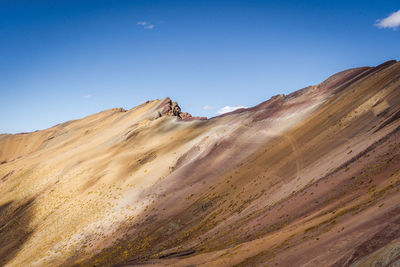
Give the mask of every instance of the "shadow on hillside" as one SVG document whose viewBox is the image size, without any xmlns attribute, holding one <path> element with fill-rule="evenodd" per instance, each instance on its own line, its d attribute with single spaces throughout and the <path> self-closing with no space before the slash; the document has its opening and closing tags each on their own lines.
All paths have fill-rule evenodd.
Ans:
<svg viewBox="0 0 400 267">
<path fill-rule="evenodd" d="M 13 201 L 8 202 L 4 204 L 0 205 L 0 266 L 4 266 L 12 260 L 17 254 L 24 244 L 28 239 L 32 233 L 29 228 L 29 224 L 31 220 L 32 216 L 30 207 L 34 199 L 30 199 L 22 204 L 23 205 L 16 206 Z"/>
</svg>

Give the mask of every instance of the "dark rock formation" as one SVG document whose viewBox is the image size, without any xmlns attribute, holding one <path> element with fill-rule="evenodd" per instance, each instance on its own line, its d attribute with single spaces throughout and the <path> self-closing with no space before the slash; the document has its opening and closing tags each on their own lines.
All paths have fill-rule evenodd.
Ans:
<svg viewBox="0 0 400 267">
<path fill-rule="evenodd" d="M 195 120 L 204 120 L 208 118 L 204 117 L 192 117 L 192 115 L 187 112 L 182 112 L 177 102 L 173 102 L 169 97 L 166 97 L 159 106 L 158 108 L 162 109 L 159 113 L 159 117 L 164 116 L 173 116 L 177 117 L 182 120 L 188 121 Z"/>
</svg>

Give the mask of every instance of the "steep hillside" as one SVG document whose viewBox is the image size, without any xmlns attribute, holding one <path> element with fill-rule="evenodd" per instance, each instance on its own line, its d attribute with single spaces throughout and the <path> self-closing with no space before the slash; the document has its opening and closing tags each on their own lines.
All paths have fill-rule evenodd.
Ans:
<svg viewBox="0 0 400 267">
<path fill-rule="evenodd" d="M 0 136 L 0 265 L 17 266 L 132 266 L 137 265 L 170 266 L 348 266 L 391 265 L 400 259 L 400 62 L 390 61 L 378 66 L 352 69 L 335 74 L 319 85 L 308 87 L 288 95 L 278 95 L 252 108 L 239 110 L 209 119 L 194 117 L 181 111 L 178 104 L 168 99 L 150 101 L 130 110 L 112 109 L 37 132 Z"/>
</svg>

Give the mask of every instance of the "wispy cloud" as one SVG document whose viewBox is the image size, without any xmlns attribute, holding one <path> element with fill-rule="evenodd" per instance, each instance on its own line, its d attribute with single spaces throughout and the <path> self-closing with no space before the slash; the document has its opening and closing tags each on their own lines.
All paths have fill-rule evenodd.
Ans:
<svg viewBox="0 0 400 267">
<path fill-rule="evenodd" d="M 380 28 L 389 28 L 396 29 L 399 25 L 400 27 L 400 10 L 391 14 L 387 17 L 383 19 L 377 20 L 376 24 L 374 25 Z"/>
<path fill-rule="evenodd" d="M 211 110 L 215 108 L 214 106 L 206 105 L 202 107 L 204 110 Z"/>
<path fill-rule="evenodd" d="M 156 26 L 153 24 L 148 25 L 144 26 L 144 29 L 152 29 Z"/>
<path fill-rule="evenodd" d="M 92 95 L 90 94 L 86 94 L 88 95 L 85 95 L 82 97 L 87 99 L 92 97 Z"/>
<path fill-rule="evenodd" d="M 218 114 L 222 114 L 234 111 L 235 110 L 242 108 L 247 108 L 247 107 L 239 105 L 237 106 L 226 106 L 222 108 L 217 111 Z"/>
<path fill-rule="evenodd" d="M 143 27 L 145 29 L 152 29 L 156 26 L 153 24 L 149 24 L 148 22 L 144 21 L 138 21 L 136 25 Z"/>
</svg>

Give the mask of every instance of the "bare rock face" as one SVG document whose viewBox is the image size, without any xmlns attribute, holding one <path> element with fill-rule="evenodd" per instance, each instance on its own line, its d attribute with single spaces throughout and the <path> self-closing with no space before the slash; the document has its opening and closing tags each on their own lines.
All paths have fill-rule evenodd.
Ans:
<svg viewBox="0 0 400 267">
<path fill-rule="evenodd" d="M 180 108 L 177 102 L 173 102 L 168 96 L 160 105 L 161 109 L 162 107 L 161 114 L 163 116 L 175 116 L 181 118 L 181 114 L 185 114 L 184 116 L 192 116 L 188 113 L 182 113 Z"/>
<path fill-rule="evenodd" d="M 177 102 L 174 102 L 168 97 L 163 100 L 163 102 L 158 106 L 161 110 L 159 113 L 159 117 L 164 116 L 172 116 L 179 117 L 177 118 L 183 120 L 187 121 L 200 119 L 198 120 L 204 120 L 207 118 L 203 117 L 192 117 L 191 113 L 186 112 L 182 112 Z"/>
</svg>

